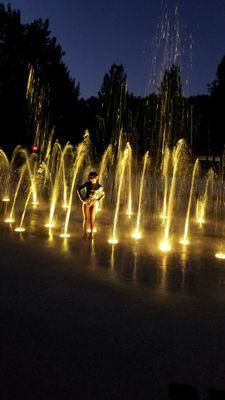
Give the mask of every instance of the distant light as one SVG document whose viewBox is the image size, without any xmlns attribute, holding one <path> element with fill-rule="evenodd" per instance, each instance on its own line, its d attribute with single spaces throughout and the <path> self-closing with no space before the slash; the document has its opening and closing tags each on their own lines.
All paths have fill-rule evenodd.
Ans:
<svg viewBox="0 0 225 400">
<path fill-rule="evenodd" d="M 64 205 L 63 203 L 62 208 L 67 209 L 69 208 L 69 205 L 65 204 Z"/>
<path fill-rule="evenodd" d="M 38 146 L 33 145 L 32 147 L 32 151 L 37 152 L 39 150 Z"/>
<path fill-rule="evenodd" d="M 7 197 L 5 197 L 1 200 L 4 202 L 9 202 L 11 200 Z"/>
</svg>

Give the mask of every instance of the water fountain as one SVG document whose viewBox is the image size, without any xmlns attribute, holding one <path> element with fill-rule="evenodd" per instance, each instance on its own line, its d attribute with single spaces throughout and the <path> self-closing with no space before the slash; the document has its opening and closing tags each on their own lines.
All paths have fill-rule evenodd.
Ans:
<svg viewBox="0 0 225 400">
<path fill-rule="evenodd" d="M 126 170 L 128 159 L 129 161 L 129 155 L 131 151 L 131 148 L 129 143 L 128 142 L 125 149 L 123 152 L 123 156 L 119 159 L 118 172 L 118 188 L 116 204 L 113 226 L 112 235 L 110 239 L 107 241 L 111 244 L 116 244 L 118 243 L 117 234 L 117 228 L 119 212 L 121 199 L 122 187 L 124 180 L 125 168 Z"/>
<path fill-rule="evenodd" d="M 149 152 L 147 151 L 144 156 L 143 162 L 143 166 L 141 178 L 139 194 L 138 207 L 137 217 L 135 230 L 132 236 L 132 237 L 136 239 L 140 239 L 142 236 L 142 234 L 140 230 L 141 209 L 143 200 L 143 195 L 144 181 L 147 169 L 149 162 Z"/>
<path fill-rule="evenodd" d="M 191 184 L 191 187 L 190 191 L 188 204 L 185 222 L 183 238 L 180 241 L 181 244 L 186 245 L 190 243 L 189 240 L 188 236 L 189 228 L 190 213 L 193 200 L 194 186 L 196 177 L 198 172 L 199 165 L 199 161 L 198 158 L 195 162 L 193 169 Z"/>
<path fill-rule="evenodd" d="M 84 136 L 84 138 L 83 142 L 79 144 L 75 152 L 75 159 L 73 167 L 73 175 L 71 184 L 67 210 L 64 225 L 64 230 L 62 234 L 60 234 L 60 237 L 66 238 L 70 236 L 68 232 L 68 228 L 70 217 L 72 207 L 72 203 L 74 191 L 74 188 L 76 181 L 77 176 L 85 160 L 88 156 L 90 147 L 90 141 L 89 134 L 87 131 Z"/>
<path fill-rule="evenodd" d="M 173 213 L 175 196 L 176 183 L 178 171 L 179 163 L 180 163 L 183 152 L 184 149 L 186 145 L 185 141 L 182 139 L 180 140 L 179 140 L 173 154 L 173 172 L 171 186 L 169 196 L 168 204 L 167 219 L 165 225 L 164 233 L 162 242 L 160 244 L 160 250 L 165 251 L 171 251 L 170 236 L 169 238 Z"/>
</svg>

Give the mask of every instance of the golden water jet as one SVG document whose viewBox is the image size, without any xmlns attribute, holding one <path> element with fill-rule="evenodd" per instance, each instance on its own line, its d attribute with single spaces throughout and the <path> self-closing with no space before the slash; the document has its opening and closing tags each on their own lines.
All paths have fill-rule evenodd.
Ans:
<svg viewBox="0 0 225 400">
<path fill-rule="evenodd" d="M 178 142 L 173 154 L 173 172 L 171 186 L 169 196 L 167 212 L 167 217 L 164 231 L 164 235 L 163 240 L 160 244 L 160 247 L 159 247 L 161 251 L 170 251 L 171 247 L 169 239 L 171 223 L 173 214 L 174 204 L 174 199 L 176 186 L 176 182 L 178 170 L 178 168 L 182 155 L 184 149 L 186 145 L 185 140 L 181 138 Z"/>
<path fill-rule="evenodd" d="M 132 237 L 136 239 L 140 239 L 142 236 L 142 234 L 140 232 L 140 227 L 141 209 L 142 201 L 144 182 L 145 176 L 147 167 L 149 163 L 149 152 L 147 151 L 144 156 L 143 162 L 143 166 L 141 178 L 139 194 L 138 207 L 137 218 L 135 231 L 132 236 Z"/>
<path fill-rule="evenodd" d="M 120 164 L 118 167 L 118 175 L 119 179 L 117 197 L 115 213 L 114 218 L 113 229 L 112 236 L 108 241 L 108 243 L 112 244 L 116 244 L 118 243 L 118 239 L 116 237 L 117 225 L 118 221 L 118 217 L 121 199 L 122 186 L 124 179 L 124 175 L 127 164 L 128 159 L 131 148 L 129 143 L 128 142 L 124 151 L 121 159 Z"/>
</svg>

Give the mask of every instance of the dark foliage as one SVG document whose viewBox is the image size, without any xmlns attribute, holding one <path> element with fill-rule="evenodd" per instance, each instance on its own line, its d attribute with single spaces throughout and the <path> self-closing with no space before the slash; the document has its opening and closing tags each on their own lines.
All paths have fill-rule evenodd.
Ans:
<svg viewBox="0 0 225 400">
<path fill-rule="evenodd" d="M 80 138 L 76 136 L 76 114 L 78 107 L 79 86 L 70 77 L 68 69 L 62 60 L 64 53 L 54 37 L 50 37 L 49 24 L 48 20 L 36 20 L 29 24 L 22 24 L 19 11 L 12 10 L 9 4 L 7 8 L 2 4 L 0 4 L 0 99 L 1 121 L 1 144 L 7 148 L 11 148 L 18 144 L 32 145 L 35 134 L 35 127 L 31 124 L 27 125 L 30 110 L 26 97 L 26 89 L 30 66 L 33 66 L 36 76 L 36 82 L 39 81 L 47 94 L 47 100 L 46 115 L 42 115 L 43 120 L 47 120 L 49 133 L 54 126 L 55 128 L 55 135 L 61 139 L 66 137 L 74 142 L 78 142 Z"/>
<path fill-rule="evenodd" d="M 165 71 L 157 93 L 152 93 L 145 97 L 138 97 L 128 92 L 125 72 L 122 65 L 113 64 L 105 75 L 98 96 L 93 96 L 86 100 L 79 98 L 79 85 L 71 78 L 67 67 L 63 61 L 63 52 L 61 47 L 50 33 L 48 20 L 36 20 L 29 24 L 21 24 L 20 12 L 0 4 L 0 104 L 1 116 L 0 123 L 2 148 L 11 149 L 19 143 L 30 147 L 34 141 L 37 129 L 48 138 L 54 129 L 54 139 L 58 138 L 63 143 L 70 141 L 75 145 L 81 140 L 83 132 L 88 129 L 91 135 L 91 139 L 96 155 L 99 156 L 110 143 L 118 146 L 119 138 L 130 142 L 136 155 L 141 155 L 148 149 L 152 155 L 159 163 L 166 146 L 173 147 L 180 138 L 184 137 L 196 155 L 216 156 L 223 152 L 225 141 L 225 56 L 218 67 L 216 80 L 209 87 L 209 95 L 193 96 L 187 99 L 183 94 L 179 67 L 175 64 Z M 33 100 L 36 104 L 31 105 L 26 97 L 29 70 L 32 65 L 35 75 L 35 95 Z M 38 101 L 42 101 L 42 108 L 39 107 Z M 39 108 L 38 119 L 36 113 Z"/>
</svg>

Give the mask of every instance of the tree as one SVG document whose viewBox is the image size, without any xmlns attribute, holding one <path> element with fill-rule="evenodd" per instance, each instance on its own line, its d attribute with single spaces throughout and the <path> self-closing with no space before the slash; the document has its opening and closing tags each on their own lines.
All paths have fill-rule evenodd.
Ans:
<svg viewBox="0 0 225 400">
<path fill-rule="evenodd" d="M 225 143 L 225 56 L 224 56 L 217 68 L 216 80 L 209 86 L 211 105 L 211 124 L 210 128 L 211 138 L 211 146 L 212 152 L 215 156 L 222 153 Z"/>
<path fill-rule="evenodd" d="M 57 42 L 56 38 L 50 36 L 49 21 L 40 19 L 36 20 L 29 24 L 22 24 L 19 11 L 12 10 L 10 6 L 6 7 L 0 3 L 0 108 L 2 116 L 1 120 L 2 144 L 12 147 L 19 143 L 31 146 L 38 128 L 40 135 L 50 135 L 54 127 L 56 136 L 65 141 L 69 139 L 76 143 L 80 140 L 79 131 L 76 136 L 78 121 L 78 109 L 79 87 L 70 76 L 68 69 L 63 61 L 63 52 L 61 47 Z M 29 83 L 32 94 L 32 105 L 26 98 L 28 78 L 31 66 L 34 72 Z"/>
<path fill-rule="evenodd" d="M 118 137 L 122 129 L 123 131 L 124 116 L 126 105 L 127 90 L 126 85 L 126 75 L 123 66 L 114 64 L 111 67 L 109 72 L 105 74 L 100 92 L 99 91 L 98 96 L 100 103 L 100 108 L 98 116 L 99 124 L 99 139 L 98 141 L 104 149 L 110 142 L 116 145 L 118 144 Z"/>
<path fill-rule="evenodd" d="M 163 154 L 166 146 L 173 147 L 181 136 L 181 131 L 182 109 L 182 87 L 180 73 L 180 68 L 176 65 L 172 65 L 170 69 L 166 69 L 160 86 L 158 91 L 159 101 L 160 116 L 159 139 L 159 149 L 162 148 L 162 152 Z"/>
</svg>

